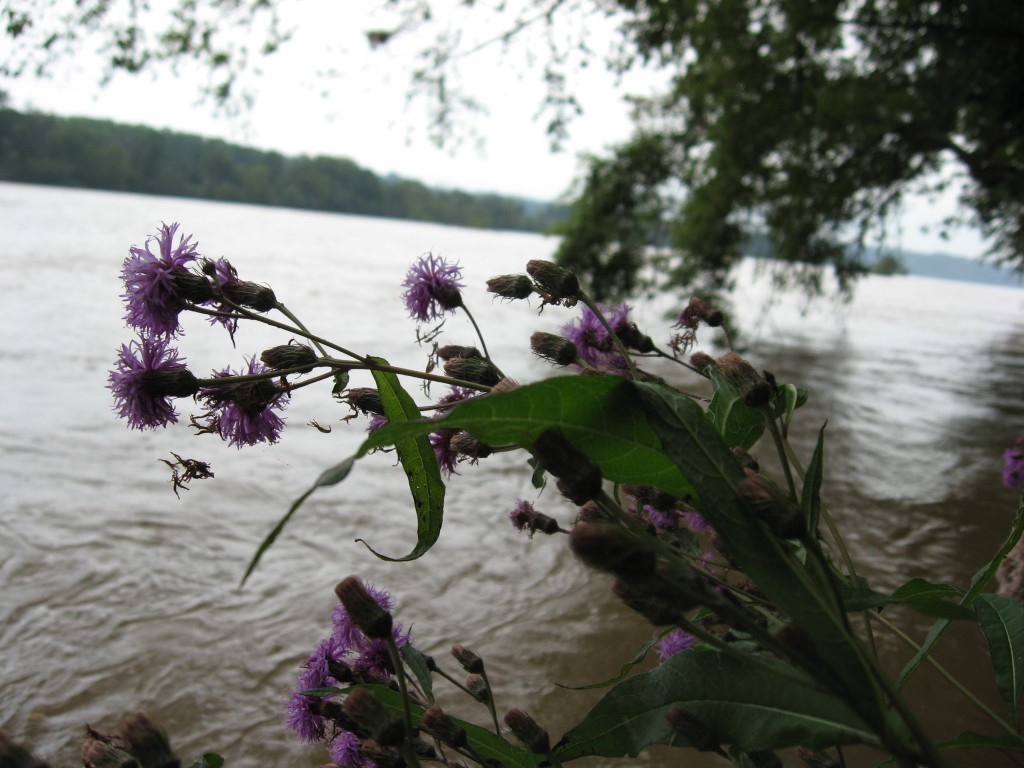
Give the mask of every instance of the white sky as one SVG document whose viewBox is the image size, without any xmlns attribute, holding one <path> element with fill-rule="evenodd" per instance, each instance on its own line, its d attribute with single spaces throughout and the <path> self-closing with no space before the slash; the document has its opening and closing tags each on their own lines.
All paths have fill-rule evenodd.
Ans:
<svg viewBox="0 0 1024 768">
<path fill-rule="evenodd" d="M 372 53 L 364 37 L 367 29 L 387 28 L 391 20 L 359 3 L 307 0 L 302 3 L 284 3 L 286 28 L 294 28 L 293 39 L 272 56 L 254 63 L 263 71 L 253 81 L 257 98 L 252 110 L 237 119 L 216 114 L 211 104 L 197 101 L 203 74 L 181 66 L 177 75 L 166 70 L 134 76 L 119 73 L 107 86 L 100 86 L 99 56 L 87 52 L 63 63 L 47 80 L 25 78 L 0 82 L 15 108 L 107 119 L 208 136 L 287 154 L 344 156 L 381 175 L 394 174 L 433 186 L 554 200 L 569 190 L 580 169 L 579 153 L 597 153 L 629 136 L 631 125 L 625 95 L 651 93 L 663 77 L 641 72 L 620 83 L 599 64 L 576 70 L 568 89 L 577 96 L 585 112 L 570 125 L 571 135 L 560 152 L 553 152 L 545 132 L 546 116 L 537 114 L 543 97 L 543 41 L 535 35 L 505 51 L 497 44 L 464 59 L 460 71 L 464 91 L 481 102 L 487 112 L 463 117 L 461 140 L 440 150 L 429 141 L 426 110 L 421 102 L 408 100 L 411 67 L 426 38 L 413 36 Z M 937 201 L 910 200 L 893 239 L 908 250 L 945 252 L 977 257 L 986 249 L 979 234 L 971 229 L 956 230 L 948 241 L 920 231 L 923 225 L 936 224 L 956 209 L 952 192 Z M 599 58 L 614 38 L 608 20 L 587 18 L 585 38 Z M 488 39 L 502 30 L 469 28 L 454 18 L 445 31 L 468 41 Z"/>
</svg>

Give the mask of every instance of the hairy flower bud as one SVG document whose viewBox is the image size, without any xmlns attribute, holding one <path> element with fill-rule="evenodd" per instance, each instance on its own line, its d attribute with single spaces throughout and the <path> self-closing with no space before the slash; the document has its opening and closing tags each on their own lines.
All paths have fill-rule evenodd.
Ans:
<svg viewBox="0 0 1024 768">
<path fill-rule="evenodd" d="M 599 468 L 569 442 L 558 429 L 548 429 L 537 438 L 531 448 L 532 452 L 543 468 L 559 480 L 558 487 L 561 492 L 576 505 L 581 505 L 599 495 L 602 489 L 602 476 Z"/>
<path fill-rule="evenodd" d="M 381 396 L 377 389 L 371 388 L 357 387 L 348 389 L 342 398 L 353 410 L 368 414 L 373 414 L 381 416 L 386 416 Z"/>
<path fill-rule="evenodd" d="M 525 299 L 533 293 L 534 287 L 529 277 L 519 274 L 509 274 L 490 278 L 487 282 L 487 290 L 503 298 L 516 299 Z"/>
<path fill-rule="evenodd" d="M 312 348 L 302 344 L 288 344 L 276 346 L 265 350 L 260 355 L 261 361 L 271 369 L 277 370 L 298 368 L 302 372 L 308 372 L 312 370 L 317 359 L 317 355 Z"/>
<path fill-rule="evenodd" d="M 617 524 L 610 522 L 577 522 L 570 533 L 569 545 L 574 554 L 591 567 L 614 574 L 627 581 L 645 578 L 654 572 L 656 559 L 654 551 Z"/>
<path fill-rule="evenodd" d="M 365 688 L 358 688 L 348 695 L 342 705 L 345 715 L 357 724 L 359 728 L 384 747 L 401 743 L 404 736 L 404 727 L 401 721 L 390 716 L 384 707 L 374 694 Z"/>
<path fill-rule="evenodd" d="M 445 362 L 444 369 L 446 375 L 459 379 L 492 387 L 500 381 L 499 373 L 491 363 L 483 359 L 477 358 L 453 358 Z"/>
<path fill-rule="evenodd" d="M 221 288 L 226 299 L 238 305 L 250 308 L 258 312 L 266 312 L 274 308 L 277 304 L 277 300 L 273 290 L 268 287 L 247 281 L 234 280 L 224 283 Z"/>
<path fill-rule="evenodd" d="M 546 303 L 555 303 L 562 302 L 566 307 L 571 307 L 579 300 L 581 291 L 579 283 L 575 275 L 571 272 L 550 261 L 542 260 L 530 260 L 527 264 L 527 270 L 544 296 Z"/>
<path fill-rule="evenodd" d="M 490 456 L 493 452 L 493 447 L 480 442 L 464 431 L 459 431 L 450 438 L 449 447 L 459 455 L 468 457 L 475 461 Z"/>
<path fill-rule="evenodd" d="M 196 394 L 199 390 L 199 381 L 185 366 L 180 367 L 160 368 L 149 369 L 143 372 L 140 377 L 140 389 L 148 396 L 153 398 L 168 397 L 188 397 Z"/>
<path fill-rule="evenodd" d="M 369 593 L 357 576 L 349 576 L 336 586 L 335 591 L 352 622 L 368 637 L 374 639 L 390 639 L 392 630 L 393 622 L 391 614 L 380 605 Z"/>
<path fill-rule="evenodd" d="M 546 755 L 551 751 L 549 733 L 544 729 L 527 713 L 523 710 L 514 708 L 508 711 L 502 719 L 516 737 L 520 741 L 535 754 Z"/>
<path fill-rule="evenodd" d="M 469 693 L 478 701 L 485 704 L 489 704 L 492 699 L 491 691 L 483 677 L 479 674 L 472 673 L 466 676 L 465 682 L 465 686 Z"/>
<path fill-rule="evenodd" d="M 439 358 L 446 361 L 456 358 L 469 358 L 482 359 L 482 355 L 476 347 L 455 345 L 446 345 L 437 349 L 436 353 Z"/>
<path fill-rule="evenodd" d="M 521 531 L 528 528 L 531 539 L 536 530 L 551 535 L 561 530 L 556 520 L 545 514 L 535 510 L 531 503 L 520 500 L 510 513 L 511 522 L 516 529 Z"/>
<path fill-rule="evenodd" d="M 717 360 L 717 369 L 727 382 L 734 387 L 747 405 L 754 407 L 760 407 L 766 405 L 769 401 L 773 388 L 767 380 L 757 373 L 751 364 L 734 352 L 730 351 Z"/>
<path fill-rule="evenodd" d="M 470 673 L 478 674 L 483 672 L 484 668 L 484 663 L 481 657 L 473 651 L 461 645 L 454 645 L 451 649 L 452 655 L 464 670 Z"/>
<path fill-rule="evenodd" d="M 532 334 L 530 340 L 531 350 L 538 356 L 561 366 L 569 365 L 577 361 L 578 355 L 576 345 L 563 337 L 553 334 L 538 331 Z"/>
<path fill-rule="evenodd" d="M 709 367 L 715 368 L 716 364 L 715 360 L 709 355 L 703 352 L 695 352 L 690 359 L 690 365 L 699 371 L 703 371 Z"/>
<path fill-rule="evenodd" d="M 196 304 L 202 304 L 211 300 L 215 297 L 213 290 L 208 279 L 203 276 L 182 268 L 173 270 L 172 277 L 178 299 Z"/>
<path fill-rule="evenodd" d="M 421 726 L 433 736 L 442 742 L 456 749 L 464 747 L 468 742 L 467 732 L 449 716 L 443 712 L 440 706 L 434 704 L 425 711 L 421 720 Z"/>
<path fill-rule="evenodd" d="M 166 733 L 149 719 L 144 713 L 139 712 L 123 719 L 118 727 L 118 735 L 126 746 L 127 750 L 139 761 L 144 768 L 180 768 L 180 759 L 173 753 Z"/>
</svg>

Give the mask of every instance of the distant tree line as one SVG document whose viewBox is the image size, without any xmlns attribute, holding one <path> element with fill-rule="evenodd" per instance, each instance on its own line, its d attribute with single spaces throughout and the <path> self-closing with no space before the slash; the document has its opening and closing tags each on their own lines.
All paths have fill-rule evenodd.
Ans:
<svg viewBox="0 0 1024 768">
<path fill-rule="evenodd" d="M 328 157 L 288 157 L 276 152 L 259 151 L 208 138 L 84 118 L 65 118 L 0 108 L 0 180 L 222 200 L 445 223 L 478 228 L 547 232 L 566 212 L 561 206 L 495 195 L 435 190 L 415 181 L 381 177 L 347 159 Z"/>
</svg>

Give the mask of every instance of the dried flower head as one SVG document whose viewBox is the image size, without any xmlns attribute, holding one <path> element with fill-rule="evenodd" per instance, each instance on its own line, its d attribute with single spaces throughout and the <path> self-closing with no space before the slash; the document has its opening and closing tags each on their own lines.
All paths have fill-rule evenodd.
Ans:
<svg viewBox="0 0 1024 768">
<path fill-rule="evenodd" d="M 441 318 L 446 312 L 453 311 L 462 306 L 461 287 L 461 268 L 456 264 L 448 264 L 444 258 L 429 253 L 419 258 L 410 268 L 403 284 L 405 288 L 403 299 L 411 317 L 421 322 L 428 322 Z"/>
<path fill-rule="evenodd" d="M 239 448 L 245 445 L 254 445 L 261 442 L 277 443 L 285 422 L 276 412 L 284 409 L 288 394 L 268 378 L 204 386 L 201 396 L 208 406 L 206 417 L 208 425 L 203 431 L 216 431 L 222 438 Z M 268 369 L 254 357 L 247 360 L 247 370 L 242 374 L 235 373 L 229 368 L 216 374 L 214 378 L 229 378 L 241 375 L 252 376 L 268 373 Z"/>
</svg>

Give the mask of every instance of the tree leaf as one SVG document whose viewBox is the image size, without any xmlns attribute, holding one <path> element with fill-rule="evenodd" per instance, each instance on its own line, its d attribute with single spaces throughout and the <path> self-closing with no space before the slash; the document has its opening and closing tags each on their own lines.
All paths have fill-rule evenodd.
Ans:
<svg viewBox="0 0 1024 768">
<path fill-rule="evenodd" d="M 988 644 L 998 687 L 1011 715 L 1012 721 L 1016 721 L 1019 704 L 1024 687 L 1024 605 L 1011 598 L 992 594 L 982 594 L 976 602 L 975 608 Z"/>
<path fill-rule="evenodd" d="M 404 556 L 396 558 L 383 555 L 375 551 L 364 539 L 357 539 L 379 558 L 394 562 L 407 561 L 417 559 L 430 549 L 439 537 L 442 526 L 445 489 L 437 459 L 425 433 L 398 440 L 395 444 L 396 454 L 406 474 L 417 517 L 417 541 L 412 550 Z M 420 412 L 415 402 L 403 388 L 396 374 L 373 369 L 372 373 L 380 395 L 389 424 L 415 420 L 419 421 Z M 380 358 L 372 358 L 375 362 L 386 365 L 386 361 Z"/>
<path fill-rule="evenodd" d="M 746 450 L 752 447 L 762 435 L 766 426 L 764 414 L 759 410 L 746 404 L 736 389 L 712 368 L 710 374 L 715 389 L 707 413 L 725 442 L 730 447 L 741 447 Z"/>
<path fill-rule="evenodd" d="M 969 608 L 994 576 L 1000 564 L 1020 539 L 1024 529 L 1024 491 L 1022 491 L 1016 515 L 1009 535 L 990 562 L 981 568 L 973 577 L 970 588 L 961 599 L 960 605 Z M 909 678 L 931 652 L 951 623 L 949 619 L 940 619 L 931 628 L 917 653 L 903 668 L 895 684 L 898 689 L 903 687 Z"/>
<path fill-rule="evenodd" d="M 813 680 L 769 657 L 759 659 L 695 649 L 678 653 L 657 668 L 619 683 L 556 745 L 555 754 L 562 762 L 589 755 L 608 757 L 635 756 L 649 744 L 687 744 L 686 740 L 667 723 L 666 716 L 673 707 L 681 707 L 702 723 L 724 745 L 731 745 L 751 753 L 800 744 L 812 747 L 856 743 L 878 744 L 873 732 L 841 700 L 821 690 Z"/>
</svg>

